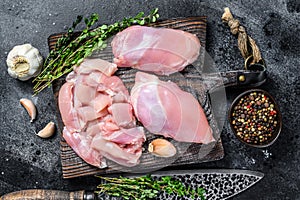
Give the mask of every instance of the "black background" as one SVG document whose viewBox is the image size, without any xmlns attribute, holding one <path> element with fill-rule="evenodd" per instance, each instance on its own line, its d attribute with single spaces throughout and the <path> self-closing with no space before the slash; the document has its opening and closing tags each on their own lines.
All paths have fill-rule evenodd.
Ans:
<svg viewBox="0 0 300 200">
<path fill-rule="evenodd" d="M 224 7 L 229 6 L 234 16 L 238 18 L 258 44 L 268 69 L 268 80 L 261 88 L 267 90 L 276 100 L 283 115 L 283 127 L 280 137 L 272 146 L 264 149 L 257 149 L 246 146 L 237 140 L 230 129 L 229 124 L 224 115 L 225 123 L 222 132 L 222 136 L 225 152 L 224 158 L 219 161 L 199 164 L 188 168 L 227 168 L 257 170 L 266 174 L 263 180 L 246 191 L 233 198 L 236 199 L 300 199 L 300 182 L 299 175 L 300 169 L 299 128 L 299 58 L 300 6 L 299 1 L 293 0 L 258 1 L 260 0 L 246 1 L 242 0 L 234 1 L 215 0 L 211 1 L 187 0 L 176 1 L 158 0 L 128 0 L 124 1 L 110 0 L 75 0 L 71 1 L 55 0 L 36 1 L 32 0 L 0 0 L 0 55 L 1 63 L 0 86 L 0 109 L 1 113 L 0 144 L 0 195 L 17 190 L 36 188 L 69 190 L 88 189 L 95 189 L 99 180 L 93 177 L 84 177 L 66 180 L 62 179 L 60 159 L 59 138 L 58 134 L 49 139 L 42 139 L 35 136 L 34 132 L 39 130 L 51 120 L 56 121 L 56 109 L 51 88 L 45 90 L 33 98 L 31 81 L 22 82 L 14 79 L 8 75 L 5 61 L 8 53 L 15 45 L 29 43 L 38 48 L 45 58 L 48 53 L 47 39 L 50 34 L 66 31 L 78 15 L 88 16 L 95 11 L 101 16 L 98 24 L 111 23 L 126 16 L 133 16 L 141 11 L 148 13 L 152 9 L 159 8 L 161 19 L 176 17 L 199 16 L 207 16 L 208 20 L 206 50 L 216 64 L 219 71 L 225 71 L 243 68 L 243 59 L 237 46 L 237 39 L 221 21 Z M 24 97 L 31 98 L 36 104 L 39 111 L 37 121 L 31 124 L 25 110 L 19 103 L 19 99 Z M 228 108 L 234 97 L 244 90 L 227 88 L 226 91 Z"/>
</svg>

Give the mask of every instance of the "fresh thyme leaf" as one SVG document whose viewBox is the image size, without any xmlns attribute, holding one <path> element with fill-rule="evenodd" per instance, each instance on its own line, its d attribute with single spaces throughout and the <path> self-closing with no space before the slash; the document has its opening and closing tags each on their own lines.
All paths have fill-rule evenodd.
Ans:
<svg viewBox="0 0 300 200">
<path fill-rule="evenodd" d="M 190 186 L 186 187 L 181 181 L 175 179 L 170 176 L 165 176 L 154 178 L 150 175 L 143 176 L 134 178 L 128 178 L 120 176 L 121 177 L 113 177 L 115 178 L 107 177 L 97 176 L 105 181 L 105 183 L 98 185 L 96 193 L 99 194 L 105 193 L 111 196 L 120 197 L 124 199 L 144 200 L 149 199 L 156 198 L 161 192 L 165 192 L 169 194 L 174 194 L 180 197 L 188 196 L 193 200 L 197 195 L 201 200 L 205 200 L 205 190 L 202 188 L 198 188 L 194 191 Z"/>
</svg>

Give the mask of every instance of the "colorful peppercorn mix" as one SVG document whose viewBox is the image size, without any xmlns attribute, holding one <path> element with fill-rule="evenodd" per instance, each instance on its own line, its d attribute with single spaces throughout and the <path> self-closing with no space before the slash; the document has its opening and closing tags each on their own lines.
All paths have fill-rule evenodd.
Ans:
<svg viewBox="0 0 300 200">
<path fill-rule="evenodd" d="M 279 112 L 277 107 L 273 99 L 265 92 L 261 90 L 252 90 L 243 94 L 237 98 L 234 102 L 230 111 L 230 122 L 231 126 L 239 139 L 244 142 L 255 146 L 266 145 L 273 141 L 277 136 L 281 128 L 279 125 Z"/>
</svg>

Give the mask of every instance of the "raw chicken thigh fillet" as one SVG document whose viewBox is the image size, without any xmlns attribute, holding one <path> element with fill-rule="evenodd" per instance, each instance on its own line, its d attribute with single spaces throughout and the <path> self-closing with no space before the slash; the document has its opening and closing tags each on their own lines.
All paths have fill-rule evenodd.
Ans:
<svg viewBox="0 0 300 200">
<path fill-rule="evenodd" d="M 133 109 L 130 103 L 129 93 L 120 78 L 111 75 L 118 69 L 116 65 L 100 59 L 86 59 L 81 65 L 77 67 L 67 76 L 65 84 L 61 87 L 58 98 L 59 108 L 64 125 L 63 136 L 66 141 L 78 155 L 88 163 L 101 168 L 107 167 L 106 159 L 111 160 L 121 165 L 128 167 L 137 165 L 142 152 L 142 144 L 146 140 L 143 127 L 137 127 L 135 118 L 133 114 Z"/>
<path fill-rule="evenodd" d="M 121 67 L 131 67 L 146 71 L 150 71 L 159 74 L 168 75 L 183 70 L 188 65 L 194 62 L 198 58 L 201 45 L 199 39 L 194 35 L 185 31 L 165 28 L 157 28 L 142 26 L 131 26 L 116 35 L 111 43 L 114 56 L 114 63 Z"/>
<path fill-rule="evenodd" d="M 193 95 L 180 89 L 176 84 L 170 81 L 166 82 L 159 80 L 156 76 L 141 72 L 137 72 L 134 86 L 131 91 L 131 100 L 136 117 L 144 126 L 150 133 L 162 135 L 166 137 L 170 137 L 177 141 L 184 142 L 202 143 L 206 144 L 216 140 L 213 137 L 212 132 L 202 108 L 197 100 Z"/>
</svg>

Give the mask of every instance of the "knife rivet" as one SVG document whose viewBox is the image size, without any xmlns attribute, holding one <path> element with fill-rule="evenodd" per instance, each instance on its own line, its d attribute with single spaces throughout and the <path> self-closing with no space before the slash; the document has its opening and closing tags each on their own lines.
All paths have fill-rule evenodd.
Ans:
<svg viewBox="0 0 300 200">
<path fill-rule="evenodd" d="M 244 75 L 240 75 L 238 79 L 239 79 L 240 82 L 244 82 L 245 80 L 245 76 Z"/>
</svg>

